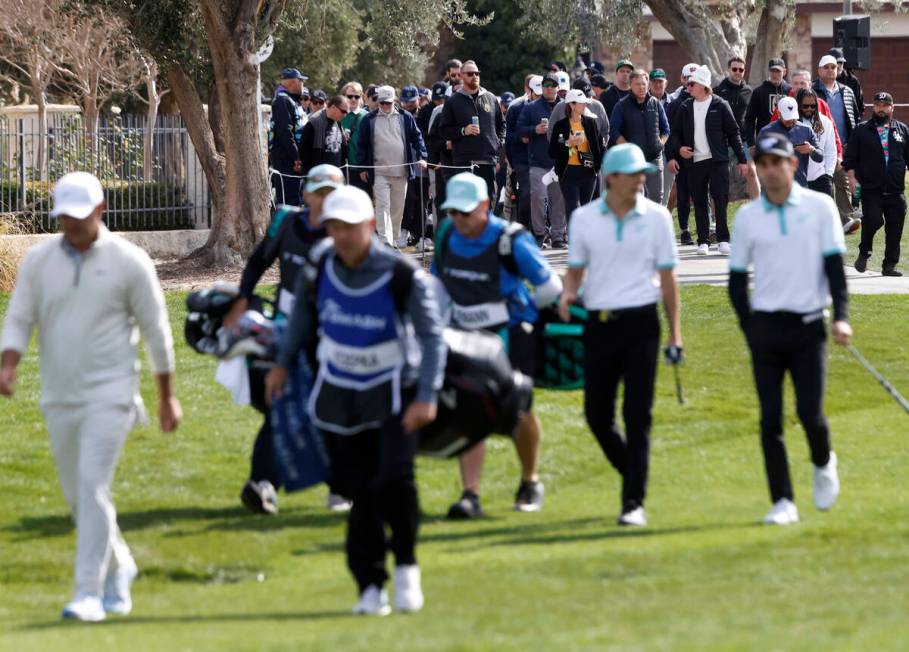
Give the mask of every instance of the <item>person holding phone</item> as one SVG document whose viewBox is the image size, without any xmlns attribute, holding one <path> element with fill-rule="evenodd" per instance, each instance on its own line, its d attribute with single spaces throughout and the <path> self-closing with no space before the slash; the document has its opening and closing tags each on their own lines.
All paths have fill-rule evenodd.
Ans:
<svg viewBox="0 0 909 652">
<path fill-rule="evenodd" d="M 555 162 L 555 169 L 564 201 L 566 217 L 570 218 L 571 213 L 580 206 L 592 200 L 596 185 L 596 179 L 606 147 L 606 143 L 595 116 L 587 110 L 589 99 L 582 90 L 573 89 L 566 96 L 567 115 L 554 124 L 552 136 L 549 145 L 549 153 Z"/>
<path fill-rule="evenodd" d="M 795 180 L 800 186 L 808 187 L 808 166 L 809 158 L 816 163 L 822 163 L 824 159 L 824 152 L 820 148 L 812 128 L 798 121 L 800 117 L 797 99 L 790 97 L 785 97 L 779 100 L 778 107 L 780 119 L 769 124 L 760 131 L 759 138 L 772 133 L 777 133 L 787 137 L 792 144 L 798 161 L 798 167 L 795 174 Z"/>
</svg>

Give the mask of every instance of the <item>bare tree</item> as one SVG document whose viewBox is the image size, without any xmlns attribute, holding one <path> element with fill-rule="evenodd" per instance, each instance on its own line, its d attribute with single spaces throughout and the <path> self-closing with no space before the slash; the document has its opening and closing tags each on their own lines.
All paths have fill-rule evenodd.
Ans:
<svg viewBox="0 0 909 652">
<path fill-rule="evenodd" d="M 0 22 L 0 59 L 9 71 L 1 76 L 14 85 L 21 83 L 27 85 L 37 107 L 38 121 L 37 147 L 35 153 L 35 166 L 39 180 L 43 179 L 46 153 L 47 113 L 47 91 L 53 80 L 56 72 L 54 63 L 55 55 L 51 45 L 56 39 L 54 19 L 60 7 L 60 0 L 43 0 L 38 2 L 27 0 L 0 0 L 0 13 L 7 18 Z"/>
<path fill-rule="evenodd" d="M 154 130 L 161 101 L 164 96 L 168 93 L 169 89 L 159 90 L 158 82 L 159 70 L 157 62 L 147 53 L 137 51 L 136 56 L 142 66 L 146 93 L 147 97 L 137 96 L 146 106 L 146 127 L 144 135 L 143 152 L 143 177 L 146 182 L 152 181 L 154 164 Z"/>
<path fill-rule="evenodd" d="M 90 10 L 77 8 L 57 13 L 53 43 L 58 55 L 54 64 L 61 89 L 78 103 L 82 109 L 84 124 L 91 135 L 97 132 L 100 109 L 114 93 L 128 90 L 139 78 L 143 71 L 142 62 L 136 57 L 126 24 L 119 16 L 103 8 L 95 6 Z"/>
</svg>

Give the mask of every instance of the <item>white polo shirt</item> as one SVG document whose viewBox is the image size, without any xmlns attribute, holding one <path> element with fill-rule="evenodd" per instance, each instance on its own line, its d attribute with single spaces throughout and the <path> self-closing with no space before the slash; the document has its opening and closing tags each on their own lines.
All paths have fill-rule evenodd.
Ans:
<svg viewBox="0 0 909 652">
<path fill-rule="evenodd" d="M 790 195 L 782 206 L 773 205 L 763 196 L 746 204 L 736 213 L 731 242 L 730 271 L 747 273 L 749 266 L 753 266 L 754 286 L 751 301 L 754 310 L 767 312 L 784 311 L 806 314 L 823 310 L 830 302 L 829 286 L 824 267 L 824 260 L 827 256 L 845 253 L 844 237 L 836 206 L 830 196 L 801 187 L 794 182 Z"/>
<path fill-rule="evenodd" d="M 658 270 L 674 268 L 677 262 L 677 252 L 671 214 L 659 204 L 638 195 L 635 205 L 622 219 L 617 217 L 608 209 L 605 196 L 579 208 L 572 213 L 569 225 L 569 245 L 568 266 L 574 268 L 586 268 L 587 272 L 582 291 L 585 307 L 590 310 L 617 310 L 644 306 L 658 302 L 661 294 Z"/>
</svg>

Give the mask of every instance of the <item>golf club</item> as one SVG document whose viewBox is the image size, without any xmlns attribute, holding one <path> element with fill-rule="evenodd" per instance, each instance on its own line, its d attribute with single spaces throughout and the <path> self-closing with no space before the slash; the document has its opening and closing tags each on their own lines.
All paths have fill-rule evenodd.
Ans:
<svg viewBox="0 0 909 652">
<path fill-rule="evenodd" d="M 676 389 L 676 393 L 679 404 L 683 405 L 686 403 L 681 382 L 680 375 L 679 364 L 673 365 L 674 369 L 674 374 Z"/>
<path fill-rule="evenodd" d="M 854 345 L 850 344 L 846 347 L 850 352 L 880 384 L 884 388 L 887 393 L 891 395 L 904 410 L 909 414 L 909 403 L 882 374 L 880 374 L 862 354 L 858 350 Z"/>
</svg>

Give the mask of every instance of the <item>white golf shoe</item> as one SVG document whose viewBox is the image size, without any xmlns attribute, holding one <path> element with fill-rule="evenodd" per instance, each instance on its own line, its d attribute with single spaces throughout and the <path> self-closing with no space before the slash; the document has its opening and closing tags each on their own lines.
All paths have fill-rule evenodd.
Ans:
<svg viewBox="0 0 909 652">
<path fill-rule="evenodd" d="M 798 511 L 796 505 L 790 500 L 783 498 L 774 503 L 770 510 L 765 516 L 763 520 L 764 524 L 779 525 L 786 525 L 798 523 L 799 519 Z"/>
<path fill-rule="evenodd" d="M 642 527 L 647 525 L 647 521 L 646 514 L 642 506 L 622 513 L 617 520 L 617 524 L 625 526 L 633 526 Z"/>
<path fill-rule="evenodd" d="M 65 619 L 72 619 L 87 622 L 97 622 L 102 621 L 106 618 L 106 614 L 102 604 L 101 599 L 94 595 L 78 594 L 63 608 L 62 617 Z"/>
<path fill-rule="evenodd" d="M 394 606 L 396 610 L 404 612 L 415 612 L 421 610 L 424 604 L 424 598 L 421 586 L 421 572 L 418 565 L 400 565 L 395 568 L 394 575 Z"/>
<path fill-rule="evenodd" d="M 102 605 L 106 612 L 119 615 L 126 615 L 130 613 L 132 608 L 131 591 L 131 586 L 137 574 L 137 568 L 134 562 L 125 564 L 114 572 L 108 574 L 105 584 Z"/>
<path fill-rule="evenodd" d="M 840 487 L 837 469 L 837 455 L 831 450 L 828 464 L 823 467 L 814 466 L 814 473 L 813 492 L 815 505 L 820 511 L 825 511 L 831 508 L 834 504 L 838 496 Z"/>
<path fill-rule="evenodd" d="M 352 613 L 358 615 L 365 615 L 386 616 L 391 613 L 387 591 L 371 584 L 368 588 L 363 591 L 358 602 L 352 609 Z"/>
<path fill-rule="evenodd" d="M 327 494 L 326 505 L 327 509 L 334 512 L 348 512 L 352 507 L 352 502 L 343 496 L 341 495 L 330 492 Z"/>
<path fill-rule="evenodd" d="M 707 244 L 702 244 L 698 246 L 697 250 L 697 254 L 703 256 L 704 256 L 708 255 L 709 251 L 709 245 Z"/>
<path fill-rule="evenodd" d="M 718 250 L 720 254 L 729 256 L 731 252 L 731 248 L 729 242 L 720 242 L 718 245 Z"/>
</svg>

